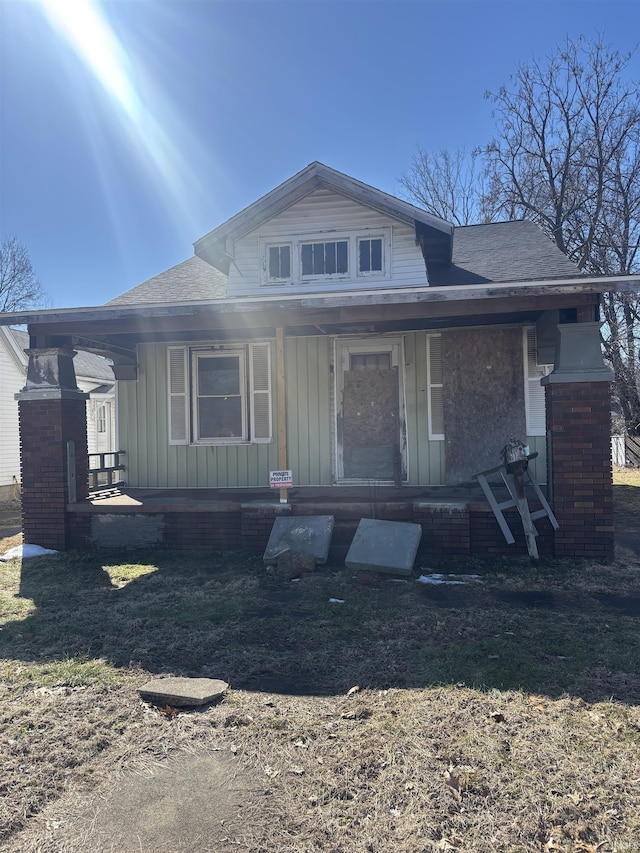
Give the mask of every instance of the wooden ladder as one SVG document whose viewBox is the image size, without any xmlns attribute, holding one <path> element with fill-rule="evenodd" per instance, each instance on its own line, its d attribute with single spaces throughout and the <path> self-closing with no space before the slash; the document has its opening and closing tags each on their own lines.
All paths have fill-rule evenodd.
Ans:
<svg viewBox="0 0 640 853">
<path fill-rule="evenodd" d="M 543 493 L 527 468 L 514 474 L 509 472 L 506 465 L 500 465 L 473 475 L 473 479 L 478 481 L 508 544 L 514 544 L 515 539 L 502 512 L 515 506 L 521 516 L 529 555 L 536 560 L 539 556 L 535 538 L 538 534 L 533 522 L 539 518 L 548 517 L 554 529 L 558 529 L 559 525 Z M 498 502 L 487 479 L 490 475 L 499 472 L 510 496 L 507 500 Z M 525 475 L 543 509 L 530 512 L 526 496 L 524 479 Z M 531 454 L 527 459 L 534 459 L 538 454 Z"/>
</svg>

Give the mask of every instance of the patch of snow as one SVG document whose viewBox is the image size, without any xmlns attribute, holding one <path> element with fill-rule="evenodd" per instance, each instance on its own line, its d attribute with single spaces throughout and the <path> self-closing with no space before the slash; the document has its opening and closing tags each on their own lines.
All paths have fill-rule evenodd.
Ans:
<svg viewBox="0 0 640 853">
<path fill-rule="evenodd" d="M 421 574 L 417 581 L 419 583 L 435 585 L 463 585 L 469 582 L 481 582 L 481 577 L 478 575 L 459 575 L 449 574 L 445 575 L 440 573 L 430 573 L 429 575 Z"/>
<path fill-rule="evenodd" d="M 22 544 L 11 549 L 0 556 L 0 560 L 7 561 L 19 557 L 23 559 L 33 557 L 49 554 L 55 554 L 59 551 L 47 549 L 37 545 L 26 544 Z"/>
<path fill-rule="evenodd" d="M 443 575 L 435 573 L 437 574 L 426 575 L 422 575 L 416 580 L 419 583 L 434 585 L 448 584 L 449 585 L 464 585 L 464 581 L 456 581 L 444 579 Z"/>
</svg>

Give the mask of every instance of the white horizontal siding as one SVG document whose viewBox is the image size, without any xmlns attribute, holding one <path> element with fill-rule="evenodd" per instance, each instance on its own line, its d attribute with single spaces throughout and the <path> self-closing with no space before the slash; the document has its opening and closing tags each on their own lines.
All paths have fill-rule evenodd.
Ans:
<svg viewBox="0 0 640 853">
<path fill-rule="evenodd" d="M 13 396 L 25 386 L 26 374 L 18 368 L 15 361 L 9 353 L 3 339 L 0 348 L 0 486 L 9 486 L 20 479 L 20 460 L 18 414 L 18 404 Z"/>
<path fill-rule="evenodd" d="M 420 248 L 416 245 L 414 228 L 332 192 L 320 189 L 264 224 L 258 229 L 235 243 L 234 251 L 235 257 L 229 273 L 228 292 L 231 296 L 301 292 L 335 291 L 340 288 L 349 290 L 427 285 L 426 271 Z M 358 278 L 319 285 L 306 283 L 261 287 L 260 274 L 261 259 L 259 255 L 261 239 L 282 238 L 283 242 L 295 235 L 306 234 L 315 235 L 328 232 L 356 232 L 362 230 L 388 228 L 392 228 L 390 275 L 381 279 Z"/>
</svg>

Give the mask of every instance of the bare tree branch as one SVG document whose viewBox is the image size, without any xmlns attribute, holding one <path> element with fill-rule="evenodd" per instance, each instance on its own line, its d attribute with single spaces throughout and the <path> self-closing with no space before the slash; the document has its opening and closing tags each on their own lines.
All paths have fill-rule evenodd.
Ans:
<svg viewBox="0 0 640 853">
<path fill-rule="evenodd" d="M 419 147 L 408 171 L 402 174 L 399 179 L 405 198 L 443 219 L 458 225 L 464 225 L 479 221 L 484 221 L 482 174 L 479 161 L 480 155 L 478 151 L 470 152 L 460 149 L 453 153 L 446 150 L 433 153 Z"/>
<path fill-rule="evenodd" d="M 23 310 L 41 305 L 44 300 L 44 292 L 34 272 L 28 251 L 24 245 L 15 237 L 5 237 L 0 244 L 0 312 L 11 312 Z"/>
<path fill-rule="evenodd" d="M 632 54 L 622 55 L 599 40 L 569 40 L 544 61 L 533 61 L 518 67 L 510 85 L 486 96 L 494 104 L 495 137 L 481 152 L 429 153 L 420 149 L 400 182 L 410 199 L 434 213 L 459 225 L 473 222 L 528 218 L 538 224 L 565 254 L 587 273 L 616 275 L 640 271 L 640 84 L 627 79 Z M 615 373 L 615 394 L 628 431 L 640 433 L 640 297 L 636 294 L 606 294 L 602 302 L 604 352 Z"/>
</svg>

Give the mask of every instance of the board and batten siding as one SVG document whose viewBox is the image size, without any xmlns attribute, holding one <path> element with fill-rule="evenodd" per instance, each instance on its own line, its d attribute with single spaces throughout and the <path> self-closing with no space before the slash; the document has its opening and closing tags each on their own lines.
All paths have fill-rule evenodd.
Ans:
<svg viewBox="0 0 640 853">
<path fill-rule="evenodd" d="M 167 358 L 165 345 L 140 345 L 139 350 L 139 381 L 118 383 L 119 445 L 126 453 L 126 481 L 131 487 L 189 488 L 266 487 L 270 470 L 278 469 L 277 441 L 277 405 L 272 394 L 273 439 L 269 444 L 215 445 L 170 445 L 168 437 Z M 286 338 L 285 345 L 288 465 L 293 472 L 294 485 L 330 485 L 334 480 L 335 458 L 335 388 L 331 365 L 334 339 L 329 337 Z M 404 334 L 404 374 L 407 438 L 408 486 L 436 486 L 445 484 L 445 441 L 429 440 L 428 419 L 427 345 L 425 331 Z M 531 464 L 532 473 L 539 483 L 546 481 L 546 442 L 544 436 L 528 436 L 526 442 L 540 455 Z M 8 403 L 1 416 L 7 422 L 13 400 Z M 271 358 L 272 387 L 275 388 L 275 358 Z"/>
<path fill-rule="evenodd" d="M 404 340 L 405 370 L 405 393 L 407 436 L 408 474 L 408 485 L 443 485 L 445 481 L 444 441 L 429 440 L 428 415 L 427 337 L 425 332 L 405 333 Z"/>
<path fill-rule="evenodd" d="M 234 259 L 229 271 L 228 296 L 326 291 L 397 287 L 424 286 L 428 284 L 422 250 L 416 245 L 415 228 L 332 192 L 320 188 L 264 224 L 260 228 L 235 242 Z M 391 227 L 391 244 L 390 275 L 386 278 L 355 278 L 345 281 L 329 281 L 321 285 L 317 283 L 261 286 L 261 272 L 260 241 L 282 238 L 283 242 L 295 235 L 317 235 L 326 233 L 328 240 L 331 232 L 357 232 Z"/>
<path fill-rule="evenodd" d="M 330 369 L 333 339 L 328 337 L 287 338 L 285 352 L 288 464 L 293 473 L 294 485 L 329 485 L 333 482 L 332 445 L 333 440 L 332 407 L 331 403 L 333 378 Z"/>
<path fill-rule="evenodd" d="M 138 380 L 118 382 L 118 401 L 119 445 L 127 454 L 125 459 L 126 469 L 125 478 L 129 486 L 151 488 L 200 488 L 269 487 L 269 471 L 278 468 L 277 444 L 275 437 L 277 429 L 277 415 L 274 405 L 273 418 L 274 439 L 270 443 L 226 445 L 169 445 L 168 429 L 167 350 L 165 345 L 148 344 L 138 346 L 139 368 Z M 274 361 L 272 357 L 272 387 L 275 388 Z"/>
<path fill-rule="evenodd" d="M 156 488 L 198 488 L 267 487 L 270 470 L 278 469 L 277 437 L 277 404 L 273 393 L 273 439 L 269 444 L 213 445 L 169 445 L 168 429 L 167 352 L 166 345 L 139 345 L 139 380 L 118 383 L 119 447 L 126 451 L 126 482 L 133 487 Z M 331 367 L 334 338 L 320 337 L 287 338 L 285 344 L 288 467 L 292 470 L 295 485 L 329 485 L 334 482 L 335 388 Z M 417 332 L 405 334 L 405 388 L 409 485 L 440 485 L 444 483 L 444 442 L 428 440 L 426 350 L 426 333 Z M 272 387 L 275 388 L 275 358 L 271 358 Z"/>
</svg>

